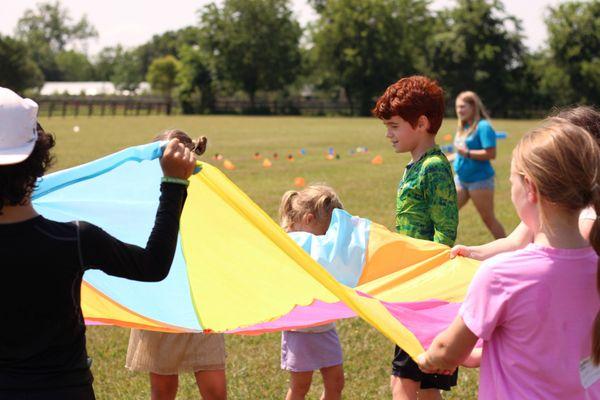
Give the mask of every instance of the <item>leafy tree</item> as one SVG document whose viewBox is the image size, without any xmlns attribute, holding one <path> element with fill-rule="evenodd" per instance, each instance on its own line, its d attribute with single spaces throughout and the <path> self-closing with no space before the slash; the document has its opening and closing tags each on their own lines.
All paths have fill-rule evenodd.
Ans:
<svg viewBox="0 0 600 400">
<path fill-rule="evenodd" d="M 211 63 L 211 56 L 205 52 L 198 46 L 191 47 L 186 45 L 180 50 L 179 55 L 181 66 L 177 79 L 179 86 L 179 97 L 183 112 L 187 114 L 196 113 L 201 113 L 214 110 L 214 93 L 213 86 L 214 82 L 213 78 L 214 72 Z"/>
<path fill-rule="evenodd" d="M 209 51 L 213 54 L 220 77 L 228 81 L 236 88 L 243 90 L 249 98 L 254 109 L 256 91 L 267 91 L 280 90 L 297 78 L 300 66 L 299 42 L 302 32 L 298 22 L 294 20 L 288 0 L 225 0 L 220 8 L 215 2 L 205 7 L 201 14 L 201 28 Z"/>
<path fill-rule="evenodd" d="M 94 65 L 95 79 L 101 81 L 110 81 L 115 73 L 116 61 L 118 55 L 123 52 L 123 48 L 119 45 L 114 47 L 106 47 L 102 48 L 99 52 L 94 58 L 93 67 Z"/>
<path fill-rule="evenodd" d="M 0 35 L 0 86 L 9 88 L 18 92 L 20 92 L 27 88 L 38 87 L 43 84 L 43 75 L 41 71 L 31 58 L 26 45 L 9 37 Z"/>
<path fill-rule="evenodd" d="M 575 94 L 568 75 L 566 75 L 565 71 L 557 66 L 552 58 L 548 49 L 542 49 L 544 50 L 528 55 L 525 60 L 526 67 L 529 73 L 529 78 L 527 81 L 530 86 L 529 94 L 526 98 L 530 109 L 547 110 L 554 106 L 563 106 L 572 104 Z"/>
<path fill-rule="evenodd" d="M 140 72 L 143 77 L 148 71 L 150 65 L 155 59 L 171 55 L 178 54 L 181 49 L 186 46 L 194 46 L 199 44 L 201 39 L 200 29 L 197 27 L 187 27 L 174 31 L 168 31 L 159 35 L 155 35 L 146 43 L 140 46 L 134 50 L 134 56 L 139 59 Z"/>
<path fill-rule="evenodd" d="M 56 64 L 60 74 L 61 80 L 66 81 L 87 81 L 94 80 L 94 70 L 92 65 L 86 55 L 72 50 L 59 52 L 56 56 Z"/>
<path fill-rule="evenodd" d="M 169 55 L 153 61 L 150 66 L 146 78 L 151 85 L 153 89 L 167 95 L 171 94 L 176 85 L 176 79 L 180 69 L 181 68 L 180 63 L 175 57 Z"/>
<path fill-rule="evenodd" d="M 514 17 L 506 14 L 502 3 L 497 0 L 458 0 L 457 6 L 440 12 L 436 27 L 436 33 L 430 42 L 430 53 L 431 67 L 435 76 L 439 79 L 452 99 L 462 90 L 472 90 L 477 92 L 489 108 L 497 111 L 508 106 L 519 107 L 514 101 L 520 98 L 521 93 L 514 92 L 520 87 L 525 75 L 524 57 L 526 53 L 522 40 L 520 21 Z"/>
<path fill-rule="evenodd" d="M 356 110 L 363 115 L 368 114 L 374 103 L 374 98 L 390 84 L 405 75 L 413 74 L 425 69 L 424 44 L 431 27 L 432 20 L 427 8 L 427 0 L 331 0 L 318 2 L 319 19 L 313 27 L 312 38 L 315 63 L 314 70 L 323 77 L 323 84 L 343 88 L 354 112 Z"/>
<path fill-rule="evenodd" d="M 600 1 L 575 1 L 563 3 L 551 9 L 546 22 L 549 35 L 550 58 L 553 62 L 552 71 L 548 73 L 543 81 L 543 85 L 555 87 L 553 91 L 559 96 L 565 96 L 564 88 L 570 88 L 569 102 L 600 103 Z M 562 98 L 563 103 L 568 99 Z"/>
<path fill-rule="evenodd" d="M 82 47 L 84 51 L 87 40 L 98 36 L 97 31 L 88 21 L 86 15 L 77 21 L 73 21 L 69 14 L 67 9 L 62 7 L 59 1 L 38 3 L 36 9 L 27 9 L 23 15 L 18 21 L 15 33 L 16 38 L 25 42 L 31 51 L 33 60 L 39 65 L 47 80 L 56 80 L 60 78 L 60 70 L 57 66 L 55 56 L 69 46 L 73 48 Z"/>
<path fill-rule="evenodd" d="M 132 91 L 138 88 L 139 84 L 144 78 L 142 72 L 141 62 L 135 49 L 133 50 L 126 50 L 120 45 L 113 47 L 105 47 L 96 55 L 93 66 L 96 79 L 103 81 L 111 81 L 118 89 Z"/>
<path fill-rule="evenodd" d="M 112 72 L 110 79 L 118 89 L 133 91 L 138 87 L 139 83 L 143 81 L 144 77 L 142 73 L 141 61 L 139 59 L 135 50 L 125 51 L 122 47 L 118 46 L 115 50 Z"/>
<path fill-rule="evenodd" d="M 172 91 L 176 86 L 176 80 L 181 66 L 179 61 L 171 55 L 170 55 L 154 60 L 150 66 L 146 78 L 153 90 L 157 91 L 163 94 L 167 100 L 167 114 L 170 114 L 171 110 Z"/>
</svg>

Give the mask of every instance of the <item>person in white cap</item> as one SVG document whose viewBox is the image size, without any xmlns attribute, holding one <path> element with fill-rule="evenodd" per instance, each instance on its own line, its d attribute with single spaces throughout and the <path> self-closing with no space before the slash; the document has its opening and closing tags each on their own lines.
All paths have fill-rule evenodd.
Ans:
<svg viewBox="0 0 600 400">
<path fill-rule="evenodd" d="M 37 178 L 41 177 L 53 160 L 50 151 L 54 144 L 54 138 L 45 132 L 37 122 L 37 104 L 31 100 L 22 98 L 8 89 L 0 88 L 0 294 L 0 400 L 87 400 L 94 399 L 93 382 L 85 346 L 85 327 L 80 305 L 80 285 L 85 269 L 99 269 L 109 274 L 144 281 L 158 281 L 167 277 L 174 255 L 179 227 L 179 220 L 187 192 L 187 180 L 194 170 L 196 163 L 193 153 L 176 139 L 169 142 L 161 159 L 161 165 L 164 175 L 161 185 L 161 194 L 154 227 L 145 248 L 123 243 L 92 224 L 84 222 L 62 223 L 49 220 L 37 214 L 30 201 Z"/>
</svg>

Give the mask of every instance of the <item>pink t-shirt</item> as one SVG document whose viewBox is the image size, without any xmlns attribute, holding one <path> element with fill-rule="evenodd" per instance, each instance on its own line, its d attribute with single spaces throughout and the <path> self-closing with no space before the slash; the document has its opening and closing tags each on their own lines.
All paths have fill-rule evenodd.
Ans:
<svg viewBox="0 0 600 400">
<path fill-rule="evenodd" d="M 465 300 L 459 312 L 466 326 L 484 342 L 480 374 L 479 399 L 554 399 L 559 400 L 600 399 L 600 380 L 593 375 L 586 378 L 587 389 L 583 386 L 580 370 L 580 362 L 591 355 L 591 332 L 594 319 L 600 307 L 600 300 L 596 287 L 596 281 L 598 257 L 591 247 L 580 249 L 557 249 L 531 244 L 524 249 L 499 255 L 483 263 L 471 283 Z"/>
</svg>

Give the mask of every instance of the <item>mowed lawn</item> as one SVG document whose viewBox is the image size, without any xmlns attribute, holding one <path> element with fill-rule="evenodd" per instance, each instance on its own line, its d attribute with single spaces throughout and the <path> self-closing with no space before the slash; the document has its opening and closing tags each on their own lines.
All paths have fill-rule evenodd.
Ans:
<svg viewBox="0 0 600 400">
<path fill-rule="evenodd" d="M 221 166 L 220 162 L 211 160 L 214 153 L 221 153 L 237 166 L 236 170 L 225 173 L 274 218 L 283 192 L 293 188 L 294 177 L 304 177 L 307 182 L 326 182 L 336 189 L 349 212 L 393 228 L 396 187 L 410 156 L 395 154 L 386 138 L 384 128 L 380 121 L 370 118 L 251 117 L 235 116 L 151 116 L 147 117 L 94 117 L 42 118 L 40 123 L 57 137 L 55 170 L 74 166 L 114 152 L 125 147 L 150 141 L 157 134 L 166 128 L 179 128 L 194 136 L 203 135 L 209 137 L 209 148 L 203 160 Z M 227 367 L 228 390 L 230 399 L 279 399 L 285 396 L 288 374 L 279 368 L 280 334 L 269 334 L 258 336 L 226 336 L 228 354 Z M 355 319 L 339 322 L 338 329 L 344 351 L 344 364 L 346 379 L 344 399 L 389 399 L 389 374 L 394 345 L 363 321 Z M 99 400 L 149 398 L 149 383 L 146 374 L 128 372 L 124 367 L 129 330 L 115 327 L 89 327 L 88 332 L 88 350 L 94 361 L 95 389 Z M 508 139 L 498 141 L 498 157 L 494 164 L 497 173 L 496 212 L 508 232 L 517 225 L 518 220 L 510 202 L 509 167 L 512 149 L 522 134 L 535 125 L 537 121 L 493 120 L 495 130 L 508 132 Z M 479 244 L 492 239 L 472 205 L 468 204 L 460 213 L 458 243 Z M 461 369 L 458 387 L 443 397 L 449 399 L 475 399 L 477 391 L 477 370 Z M 192 375 L 186 374 L 180 380 L 179 399 L 192 399 L 199 397 Z M 454 132 L 457 120 L 446 120 L 438 136 L 438 143 L 446 144 L 444 137 Z M 269 158 L 273 164 L 268 170 L 252 157 L 256 151 Z M 318 376 L 308 398 L 319 398 L 321 391 Z M 369 153 L 351 156 L 348 151 L 360 146 L 368 147 Z M 325 155 L 329 147 L 333 147 L 341 159 L 327 160 Z M 373 165 L 369 162 L 377 153 L 383 157 L 383 165 Z M 294 156 L 295 162 L 287 162 L 288 153 Z M 299 156 L 300 149 L 305 149 L 306 156 Z M 278 152 L 279 160 L 272 158 Z"/>
</svg>

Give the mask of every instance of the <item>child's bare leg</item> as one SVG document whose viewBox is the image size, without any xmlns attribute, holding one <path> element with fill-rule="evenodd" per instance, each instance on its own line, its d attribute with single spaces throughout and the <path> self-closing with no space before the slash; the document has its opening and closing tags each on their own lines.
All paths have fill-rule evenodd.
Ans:
<svg viewBox="0 0 600 400">
<path fill-rule="evenodd" d="M 307 371 L 305 372 L 290 372 L 290 386 L 286 396 L 286 400 L 304 400 L 306 395 L 310 389 L 311 383 L 312 381 L 313 371 Z"/>
<path fill-rule="evenodd" d="M 496 217 L 494 211 L 494 190 L 485 189 L 471 190 L 469 194 L 486 227 L 489 229 L 493 236 L 497 239 L 507 237 L 503 227 Z"/>
<path fill-rule="evenodd" d="M 203 400 L 226 400 L 227 396 L 226 387 L 226 376 L 224 370 L 210 370 L 206 371 L 196 371 L 195 376 L 200 394 Z"/>
<path fill-rule="evenodd" d="M 178 387 L 178 375 L 163 375 L 152 373 L 150 373 L 151 395 L 151 400 L 173 400 L 175 399 Z"/>
<path fill-rule="evenodd" d="M 420 400 L 441 400 L 442 398 L 440 391 L 436 389 L 425 389 L 419 391 L 418 398 Z"/>
<path fill-rule="evenodd" d="M 470 195 L 469 197 L 469 192 L 463 188 L 457 187 L 457 204 L 459 209 L 460 209 L 468 202 Z"/>
<path fill-rule="evenodd" d="M 333 366 L 320 369 L 323 378 L 324 390 L 321 400 L 339 400 L 342 398 L 341 396 L 344 385 L 344 378 L 343 367 L 340 363 L 340 365 Z"/>
<path fill-rule="evenodd" d="M 392 376 L 390 386 L 391 384 L 392 396 L 393 400 L 417 400 L 417 394 L 420 388 L 420 382 L 415 381 L 411 379 Z"/>
</svg>

